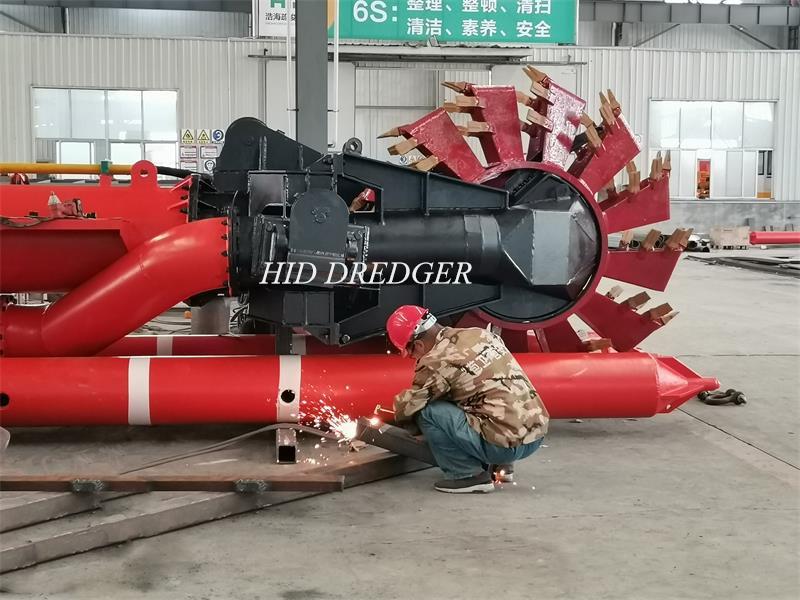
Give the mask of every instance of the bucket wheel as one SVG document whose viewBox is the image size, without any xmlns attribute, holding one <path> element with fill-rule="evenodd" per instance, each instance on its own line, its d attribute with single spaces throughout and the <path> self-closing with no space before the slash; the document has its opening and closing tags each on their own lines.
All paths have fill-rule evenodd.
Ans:
<svg viewBox="0 0 800 600">
<path fill-rule="evenodd" d="M 670 155 L 653 159 L 648 177 L 642 179 L 634 161 L 641 150 L 612 92 L 600 93 L 600 125 L 585 113 L 586 101 L 558 85 L 543 73 L 529 66 L 524 69 L 531 81 L 530 95 L 509 86 L 476 85 L 466 82 L 444 82 L 456 94 L 454 99 L 414 122 L 391 129 L 380 137 L 402 137 L 388 149 L 391 154 L 407 154 L 415 150 L 422 156 L 410 167 L 435 172 L 473 183 L 508 189 L 510 205 L 526 203 L 547 218 L 569 219 L 568 227 L 558 226 L 558 235 L 567 235 L 561 251 L 538 257 L 538 268 L 547 285 L 532 287 L 504 285 L 502 298 L 464 315 L 458 323 L 474 326 L 496 325 L 512 351 L 574 352 L 609 348 L 628 352 L 677 314 L 668 304 L 643 309 L 650 298 L 645 290 L 618 301 L 623 291 L 618 284 L 605 294 L 596 291 L 603 277 L 656 291 L 664 291 L 692 231 L 678 229 L 666 237 L 653 228 L 634 248 L 632 230 L 669 219 Z M 593 330 L 595 335 L 580 336 L 568 319 L 574 314 Z M 617 189 L 613 178 L 623 170 L 627 172 L 627 184 Z M 465 137 L 477 138 L 484 160 L 475 153 Z M 465 113 L 466 123 L 455 124 L 450 113 Z M 620 241 L 610 248 L 609 235 L 622 232 Z M 525 149 L 522 134 L 529 138 Z"/>
</svg>

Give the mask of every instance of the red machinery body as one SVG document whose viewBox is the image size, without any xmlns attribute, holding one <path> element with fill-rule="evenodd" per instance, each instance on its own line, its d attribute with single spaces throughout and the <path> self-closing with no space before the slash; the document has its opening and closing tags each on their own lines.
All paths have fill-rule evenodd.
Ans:
<svg viewBox="0 0 800 600">
<path fill-rule="evenodd" d="M 185 211 L 191 179 L 187 178 L 170 187 L 158 186 L 156 167 L 145 160 L 133 165 L 130 184 L 113 183 L 111 177 L 102 176 L 97 185 L 0 185 L 0 214 L 9 220 L 0 224 L 0 293 L 35 292 L 63 292 L 72 289 L 109 266 L 138 245 L 169 229 L 187 222 Z M 95 218 L 47 217 L 51 212 L 47 202 L 51 192 L 56 192 L 61 201 L 67 202 L 79 197 L 83 213 L 93 214 Z"/>
<path fill-rule="evenodd" d="M 1 426 L 106 425 L 165 425 L 169 424 L 315 422 L 332 417 L 356 417 L 373 415 L 377 404 L 390 408 L 395 393 L 409 385 L 413 375 L 414 361 L 386 355 L 341 356 L 217 357 L 175 357 L 2 359 L 4 405 L 0 412 Z M 623 354 L 557 354 L 543 353 L 515 355 L 539 392 L 553 419 L 644 417 L 670 412 L 695 394 L 718 387 L 716 379 L 699 377 L 675 359 L 636 352 Z"/>
<path fill-rule="evenodd" d="M 334 417 L 370 415 L 412 382 L 414 361 L 388 355 L 378 318 L 370 322 L 369 335 L 316 338 L 298 335 L 291 355 L 276 356 L 273 336 L 130 336 L 132 332 L 180 301 L 241 292 L 278 295 L 249 280 L 263 263 L 246 264 L 243 242 L 252 250 L 270 248 L 266 234 L 257 245 L 241 224 L 242 219 L 270 218 L 258 227 L 296 242 L 286 247 L 305 261 L 337 253 L 346 245 L 365 260 L 376 253 L 376 239 L 363 232 L 403 226 L 409 206 L 427 220 L 429 198 L 435 211 L 456 206 L 451 221 L 464 228 L 466 257 L 498 240 L 498 213 L 532 215 L 532 209 L 508 204 L 517 174 L 533 186 L 539 175 L 560 181 L 557 188 L 577 195 L 586 206 L 597 237 L 560 237 L 543 225 L 535 251 L 548 258 L 567 257 L 587 239 L 597 255 L 585 284 L 569 292 L 573 301 L 541 318 L 506 318 L 489 308 L 499 298 L 470 303 L 458 296 L 455 309 L 441 313 L 463 326 L 495 326 L 532 380 L 553 418 L 645 417 L 671 411 L 698 392 L 718 388 L 717 380 L 698 376 L 675 359 L 634 352 L 637 345 L 676 314 L 667 304 L 640 311 L 650 296 L 639 290 L 617 302 L 622 288 L 598 292 L 603 277 L 663 292 L 690 232 L 677 229 L 659 249 L 646 242 L 660 234 L 653 229 L 638 250 L 624 241 L 609 249 L 607 235 L 668 219 L 670 156 L 656 156 L 644 180 L 634 162 L 640 150 L 613 94 L 601 95 L 601 125 L 582 112 L 587 103 L 529 66 L 530 96 L 509 86 L 477 86 L 464 82 L 446 82 L 457 95 L 442 108 L 384 134 L 404 138 L 389 150 L 398 155 L 416 149 L 424 158 L 410 166 L 417 171 L 435 171 L 413 185 L 393 188 L 396 216 L 381 223 L 366 218 L 386 208 L 384 189 L 366 186 L 353 172 L 382 181 L 407 181 L 406 176 L 381 179 L 370 164 L 316 157 L 340 178 L 340 186 L 283 207 L 283 215 L 270 214 L 276 198 L 265 197 L 252 215 L 220 200 L 226 194 L 249 200 L 251 176 L 274 174 L 261 162 L 296 154 L 299 160 L 310 151 L 260 124 L 286 152 L 274 151 L 232 171 L 220 168 L 220 179 L 190 176 L 169 187 L 159 186 L 157 168 L 144 160 L 132 166 L 130 184 L 117 183 L 104 174 L 97 185 L 0 185 L 0 293 L 67 292 L 48 306 L 19 306 L 3 298 L 0 324 L 0 425 L 11 426 L 320 422 Z M 240 119 L 230 127 L 225 141 L 245 162 L 268 144 L 250 135 L 253 119 Z M 298 321 L 262 319 L 289 332 L 305 329 L 319 335 L 303 301 L 287 300 L 280 307 Z M 509 246 L 528 259 L 533 252 L 534 235 L 514 236 L 522 221 L 506 219 Z M 470 199 L 488 193 L 505 198 L 506 205 L 489 203 L 467 229 Z M 323 307 L 332 315 L 354 305 L 350 289 L 339 289 Z M 567 319 L 574 314 L 595 331 L 586 341 Z M 314 245 L 331 240 L 313 232 L 327 224 L 338 233 L 331 247 Z M 474 153 L 463 136 L 478 136 L 487 166 Z M 569 281 L 543 279 L 533 297 Z M 496 269 L 485 276 L 513 279 L 522 272 Z M 629 184 L 617 190 L 613 177 L 625 167 Z M 420 249 L 410 241 L 400 248 L 419 260 Z M 397 304 L 430 301 L 424 291 Z M 467 125 L 456 125 L 449 112 L 465 113 Z M 519 123 L 519 103 L 527 107 L 526 121 Z M 371 195 L 370 202 L 356 203 L 355 193 Z M 452 177 L 475 185 L 453 188 Z M 327 298 L 323 289 L 308 293 L 310 298 Z M 536 303 L 527 296 L 516 304 L 525 307 Z M 429 233 L 412 239 L 432 243 Z M 290 167 L 279 167 L 289 183 Z M 530 136 L 526 149 L 520 131 Z"/>
<path fill-rule="evenodd" d="M 800 232 L 792 231 L 752 231 L 749 236 L 749 240 L 752 245 L 800 245 Z"/>
</svg>

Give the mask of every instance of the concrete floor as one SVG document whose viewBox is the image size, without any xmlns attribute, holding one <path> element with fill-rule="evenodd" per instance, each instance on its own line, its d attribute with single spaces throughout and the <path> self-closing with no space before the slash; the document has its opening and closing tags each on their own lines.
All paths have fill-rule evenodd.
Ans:
<svg viewBox="0 0 800 600">
<path fill-rule="evenodd" d="M 800 595 L 800 401 L 800 282 L 794 279 L 683 260 L 666 296 L 682 314 L 645 343 L 647 350 L 680 356 L 691 367 L 747 394 L 747 405 L 711 407 L 692 399 L 679 411 L 647 420 L 555 422 L 542 450 L 518 466 L 519 483 L 490 495 L 448 496 L 430 489 L 438 473 L 432 470 L 290 504 L 54 562 L 3 576 L 2 589 L 9 597 L 66 598 L 278 598 L 288 600 L 335 598 L 547 598 L 637 600 L 716 598 L 751 600 L 794 599 Z"/>
</svg>

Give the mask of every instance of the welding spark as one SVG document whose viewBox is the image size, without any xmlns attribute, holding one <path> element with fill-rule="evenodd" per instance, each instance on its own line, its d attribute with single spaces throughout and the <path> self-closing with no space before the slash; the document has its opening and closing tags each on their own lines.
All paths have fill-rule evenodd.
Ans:
<svg viewBox="0 0 800 600">
<path fill-rule="evenodd" d="M 342 420 L 336 423 L 331 422 L 330 424 L 334 431 L 342 436 L 343 440 L 350 440 L 354 438 L 357 432 L 357 423 L 352 420 Z"/>
<path fill-rule="evenodd" d="M 376 426 L 380 425 L 381 421 L 378 417 L 371 417 L 369 420 L 370 425 L 372 426 Z"/>
<path fill-rule="evenodd" d="M 329 429 L 338 436 L 340 443 L 352 440 L 357 432 L 357 422 L 340 408 L 331 404 L 333 391 L 329 386 L 324 391 L 318 388 L 314 389 L 312 385 L 311 393 L 301 400 L 299 420 L 316 428 Z M 351 386 L 347 385 L 346 390 Z"/>
</svg>

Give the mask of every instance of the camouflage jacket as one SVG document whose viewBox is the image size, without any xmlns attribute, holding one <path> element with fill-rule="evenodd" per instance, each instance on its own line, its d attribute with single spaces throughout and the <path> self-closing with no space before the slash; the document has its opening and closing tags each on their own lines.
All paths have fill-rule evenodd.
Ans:
<svg viewBox="0 0 800 600">
<path fill-rule="evenodd" d="M 429 402 L 438 399 L 455 402 L 465 411 L 468 423 L 490 443 L 503 447 L 514 447 L 543 437 L 547 429 L 549 416 L 537 393 L 527 376 L 499 337 L 486 330 L 478 328 L 442 328 L 432 349 L 417 361 L 412 387 L 395 396 L 394 404 L 397 421 L 409 420 Z"/>
</svg>

